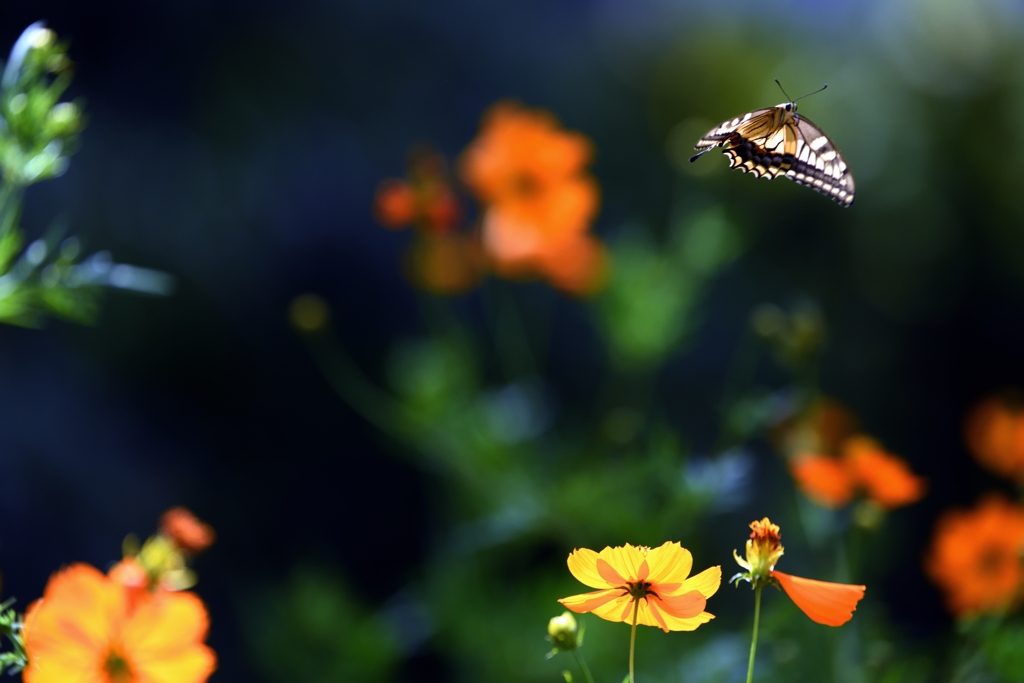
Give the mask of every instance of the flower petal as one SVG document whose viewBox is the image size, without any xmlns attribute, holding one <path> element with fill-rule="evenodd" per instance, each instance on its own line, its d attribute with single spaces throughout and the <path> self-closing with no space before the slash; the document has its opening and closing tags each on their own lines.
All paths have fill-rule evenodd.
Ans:
<svg viewBox="0 0 1024 683">
<path fill-rule="evenodd" d="M 670 631 L 670 630 L 662 614 L 657 605 L 658 601 L 649 599 L 643 604 L 647 608 L 645 611 L 645 617 L 648 610 L 651 614 L 659 627 L 666 633 Z M 638 624 L 639 622 L 639 613 L 638 615 Z"/>
<path fill-rule="evenodd" d="M 564 606 L 574 612 L 581 613 L 591 612 L 597 608 L 624 594 L 622 590 L 617 588 L 612 588 L 571 596 L 557 600 Z"/>
<path fill-rule="evenodd" d="M 646 558 L 650 571 L 648 580 L 653 583 L 663 584 L 668 583 L 681 583 L 685 580 L 692 568 L 692 556 L 689 550 L 683 548 L 679 542 L 667 542 L 662 545 L 649 551 Z"/>
<path fill-rule="evenodd" d="M 637 624 L 659 628 L 665 631 L 691 631 L 715 617 L 711 614 L 704 612 L 685 618 L 676 617 L 665 610 L 665 604 L 657 600 L 651 595 L 647 598 L 640 600 L 637 610 Z M 631 624 L 633 616 L 633 602 L 631 597 L 627 595 L 592 612 L 610 621 L 617 621 Z"/>
<path fill-rule="evenodd" d="M 599 555 L 595 551 L 585 548 L 580 548 L 573 551 L 568 557 L 567 563 L 570 571 L 577 580 L 584 584 L 593 588 L 606 589 L 622 583 L 613 584 L 604 579 L 599 572 L 597 566 Z"/>
<path fill-rule="evenodd" d="M 619 547 L 607 547 L 602 550 L 599 555 L 624 581 L 635 581 L 638 575 L 640 566 L 645 558 L 638 548 L 628 545 Z"/>
<path fill-rule="evenodd" d="M 124 617 L 126 606 L 126 595 L 123 587 L 89 565 L 74 564 L 54 574 L 47 585 L 43 599 L 32 604 L 26 619 L 25 641 L 30 661 L 44 663 L 57 668 L 65 666 L 86 670 L 100 663 L 107 653 L 113 634 Z M 26 672 L 26 680 L 52 680 L 38 673 Z"/>
<path fill-rule="evenodd" d="M 825 582 L 798 577 L 775 571 L 772 574 L 795 604 L 810 618 L 817 623 L 832 626 L 839 626 L 850 620 L 858 602 L 862 599 L 866 586 Z"/>
<path fill-rule="evenodd" d="M 720 566 L 713 566 L 697 574 L 683 582 L 679 589 L 673 592 L 675 594 L 682 594 L 692 591 L 697 591 L 705 598 L 709 598 L 715 594 L 720 587 L 722 574 Z"/>
<path fill-rule="evenodd" d="M 143 667 L 152 661 L 171 660 L 184 655 L 190 650 L 199 647 L 207 632 L 209 620 L 204 604 L 195 594 L 184 592 L 159 592 L 139 604 L 122 629 L 122 636 L 125 648 L 131 654 L 133 663 Z"/>
<path fill-rule="evenodd" d="M 608 562 L 603 559 L 597 559 L 597 569 L 600 576 L 612 586 L 622 586 L 628 581 L 620 575 Z"/>
<path fill-rule="evenodd" d="M 801 454 L 792 465 L 792 475 L 802 492 L 809 498 L 823 507 L 832 508 L 843 507 L 853 499 L 855 483 L 844 462 L 834 458 L 813 454 Z"/>
<path fill-rule="evenodd" d="M 624 621 L 622 614 L 627 606 L 631 611 L 632 597 L 627 594 L 615 598 L 601 606 L 592 609 L 591 613 L 599 617 L 609 621 L 618 622 Z M 630 611 L 627 618 L 631 620 L 631 613 Z"/>
<path fill-rule="evenodd" d="M 698 590 L 692 590 L 681 595 L 667 596 L 649 595 L 648 600 L 656 604 L 663 611 L 675 617 L 682 619 L 692 618 L 703 612 L 706 605 L 706 598 Z"/>
</svg>

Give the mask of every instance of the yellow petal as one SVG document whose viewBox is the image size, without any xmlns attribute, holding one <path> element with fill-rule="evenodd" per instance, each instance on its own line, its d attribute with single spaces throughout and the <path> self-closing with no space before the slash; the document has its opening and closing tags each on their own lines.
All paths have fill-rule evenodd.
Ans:
<svg viewBox="0 0 1024 683">
<path fill-rule="evenodd" d="M 682 583 L 689 574 L 692 567 L 692 554 L 677 542 L 666 542 L 661 546 L 653 549 L 648 552 L 646 560 L 650 569 L 648 580 L 653 583 Z"/>
<path fill-rule="evenodd" d="M 597 563 L 600 556 L 595 551 L 584 548 L 580 548 L 573 551 L 568 557 L 567 563 L 570 571 L 577 580 L 584 584 L 593 588 L 605 589 L 621 584 L 611 584 L 601 576 L 597 567 Z"/>
<path fill-rule="evenodd" d="M 690 591 L 697 591 L 706 598 L 709 598 L 715 594 L 720 586 L 721 580 L 721 566 L 713 566 L 697 574 L 683 582 L 680 588 L 673 593 L 678 594 L 683 594 Z"/>
<path fill-rule="evenodd" d="M 620 547 L 606 547 L 600 553 L 600 558 L 606 561 L 617 574 L 627 581 L 636 581 L 640 568 L 645 559 L 640 550 L 628 544 Z"/>
<path fill-rule="evenodd" d="M 160 592 L 139 604 L 122 628 L 122 638 L 126 649 L 135 664 L 141 665 L 184 656 L 191 650 L 202 651 L 201 641 L 205 638 L 209 623 L 209 619 L 204 604 L 195 594 L 187 592 Z M 197 658 L 205 661 L 207 656 Z"/>
<path fill-rule="evenodd" d="M 810 618 L 817 623 L 832 626 L 839 626 L 850 620 L 858 602 L 863 598 L 865 586 L 826 582 L 797 577 L 776 571 L 772 574 L 795 604 Z"/>
<path fill-rule="evenodd" d="M 557 600 L 566 608 L 578 613 L 583 613 L 590 612 L 618 597 L 624 594 L 622 590 L 613 588 L 586 593 L 572 596 Z"/>
<path fill-rule="evenodd" d="M 688 618 L 679 618 L 663 612 L 662 615 L 670 631 L 693 631 L 701 625 L 713 619 L 715 616 L 707 612 L 703 612 L 696 616 Z"/>
<path fill-rule="evenodd" d="M 623 595 L 599 607 L 593 609 L 591 613 L 606 620 L 619 622 L 628 620 L 631 620 L 631 607 L 633 599 L 628 595 Z M 623 617 L 624 611 L 629 613 L 625 618 Z"/>
</svg>

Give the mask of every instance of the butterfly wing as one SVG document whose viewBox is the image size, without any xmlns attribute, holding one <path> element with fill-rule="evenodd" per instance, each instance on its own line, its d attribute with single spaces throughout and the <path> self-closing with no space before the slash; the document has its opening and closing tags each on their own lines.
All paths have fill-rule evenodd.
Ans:
<svg viewBox="0 0 1024 683">
<path fill-rule="evenodd" d="M 854 202 L 855 188 L 854 179 L 839 151 L 827 136 L 815 124 L 800 116 L 793 124 L 787 124 L 787 143 L 790 127 L 794 136 L 794 149 L 792 162 L 785 171 L 785 176 L 799 184 L 807 186 L 828 197 L 842 206 L 848 207 Z"/>
<path fill-rule="evenodd" d="M 720 145 L 730 162 L 730 167 L 752 173 L 757 177 L 774 178 L 789 169 L 782 162 L 787 153 L 791 159 L 795 150 L 795 133 L 787 130 L 792 123 L 783 123 L 783 116 L 779 107 L 773 107 L 754 111 L 730 120 L 711 130 L 696 143 L 695 148 L 700 151 L 691 160 Z"/>
<path fill-rule="evenodd" d="M 766 108 L 753 111 L 727 121 L 712 129 L 696 143 L 695 149 L 702 153 L 716 147 L 721 146 L 737 135 L 737 131 L 742 127 L 753 130 L 759 130 L 769 127 L 771 123 L 771 116 L 773 108 Z"/>
</svg>

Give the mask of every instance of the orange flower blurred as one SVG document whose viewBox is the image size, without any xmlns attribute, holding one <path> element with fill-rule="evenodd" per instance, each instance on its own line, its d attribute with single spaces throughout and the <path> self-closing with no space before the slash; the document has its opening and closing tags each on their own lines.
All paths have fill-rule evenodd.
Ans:
<svg viewBox="0 0 1024 683">
<path fill-rule="evenodd" d="M 965 426 L 966 441 L 971 452 L 980 463 L 997 474 L 1019 481 L 1024 480 L 1024 404 L 1014 395 L 998 395 L 989 397 L 978 403 L 968 416 Z"/>
<path fill-rule="evenodd" d="M 414 225 L 427 232 L 444 233 L 453 229 L 461 218 L 461 209 L 448 177 L 444 158 L 428 149 L 420 148 L 410 153 L 408 179 L 387 179 L 379 186 L 374 203 L 374 215 L 378 222 L 387 228 L 400 229 Z"/>
<path fill-rule="evenodd" d="M 31 605 L 25 617 L 24 637 L 29 663 L 23 674 L 25 683 L 69 683 L 75 681 L 118 683 L 200 683 L 208 678 L 216 666 L 215 653 L 203 643 L 208 627 L 208 616 L 202 601 L 192 593 L 155 593 L 137 601 L 130 600 L 126 588 L 89 565 L 76 564 L 52 575 L 42 598 Z"/>
<path fill-rule="evenodd" d="M 460 161 L 460 175 L 484 206 L 483 244 L 497 274 L 514 278 L 545 277 L 554 285 L 575 293 L 589 293 L 602 278 L 604 258 L 595 258 L 594 243 L 583 239 L 597 211 L 599 198 L 597 182 L 584 171 L 592 156 L 592 144 L 582 135 L 561 130 L 554 116 L 541 110 L 530 110 L 510 101 L 495 104 L 484 116 L 481 132 L 465 151 Z"/>
<path fill-rule="evenodd" d="M 1024 593 L 1024 566 L 1021 561 L 1024 550 L 1024 507 L 993 494 L 983 499 L 975 509 L 970 511 L 952 510 L 946 512 L 937 523 L 931 547 L 925 561 L 926 573 L 945 591 L 947 607 L 956 615 L 960 616 L 983 612 L 998 612 L 1018 606 Z"/>
<path fill-rule="evenodd" d="M 745 558 L 741 558 L 734 549 L 734 559 L 746 571 L 733 577 L 732 581 L 745 580 L 756 586 L 774 583 L 781 587 L 792 600 L 811 620 L 824 625 L 839 626 L 850 620 L 858 602 L 864 597 L 865 586 L 818 581 L 790 575 L 776 570 L 775 565 L 784 553 L 779 526 L 772 523 L 766 517 L 750 524 L 752 532 L 746 543 Z"/>
<path fill-rule="evenodd" d="M 190 554 L 196 554 L 206 549 L 214 542 L 216 535 L 212 527 L 196 518 L 194 514 L 184 507 L 174 507 L 164 512 L 160 520 L 160 532 L 176 544 L 179 549 Z"/>
<path fill-rule="evenodd" d="M 792 474 L 799 487 L 808 497 L 824 507 L 839 508 L 850 502 L 858 488 L 863 490 L 868 499 L 886 509 L 892 509 L 913 503 L 923 497 L 926 487 L 924 479 L 914 475 L 904 460 L 884 450 L 878 442 L 860 434 L 843 442 L 841 459 L 809 453 L 796 456 L 791 467 Z"/>
<path fill-rule="evenodd" d="M 721 567 L 715 566 L 687 579 L 692 567 L 692 554 L 678 543 L 667 542 L 655 549 L 640 546 L 607 547 L 599 553 L 588 549 L 577 549 L 570 554 L 567 561 L 570 572 L 582 583 L 598 590 L 561 599 L 560 603 L 573 612 L 581 613 L 592 612 L 605 620 L 640 624 L 658 627 L 665 631 L 691 631 L 715 617 L 704 610 L 707 601 L 720 587 Z"/>
</svg>

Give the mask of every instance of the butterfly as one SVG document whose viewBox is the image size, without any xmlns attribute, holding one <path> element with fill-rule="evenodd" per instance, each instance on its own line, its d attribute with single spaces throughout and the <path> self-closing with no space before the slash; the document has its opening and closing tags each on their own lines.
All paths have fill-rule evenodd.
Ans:
<svg viewBox="0 0 1024 683">
<path fill-rule="evenodd" d="M 698 153 L 690 158 L 691 163 L 713 148 L 722 147 L 730 162 L 730 167 L 753 173 L 757 177 L 772 179 L 781 175 L 825 195 L 842 206 L 849 207 L 854 201 L 855 189 L 854 180 L 845 161 L 832 141 L 814 124 L 797 113 L 796 100 L 791 100 L 769 108 L 758 109 L 727 121 L 709 131 L 694 145 Z"/>
</svg>

